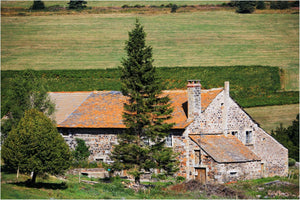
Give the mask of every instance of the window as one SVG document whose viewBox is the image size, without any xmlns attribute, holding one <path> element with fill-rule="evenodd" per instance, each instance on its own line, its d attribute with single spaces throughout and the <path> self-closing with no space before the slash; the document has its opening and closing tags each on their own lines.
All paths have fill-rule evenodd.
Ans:
<svg viewBox="0 0 300 200">
<path fill-rule="evenodd" d="M 166 146 L 168 147 L 172 147 L 173 146 L 172 143 L 172 134 L 169 134 L 166 139 Z"/>
<path fill-rule="evenodd" d="M 246 131 L 246 144 L 248 144 L 252 143 L 252 131 Z"/>
<path fill-rule="evenodd" d="M 195 165 L 198 166 L 201 164 L 201 155 L 200 150 L 195 150 Z"/>
</svg>

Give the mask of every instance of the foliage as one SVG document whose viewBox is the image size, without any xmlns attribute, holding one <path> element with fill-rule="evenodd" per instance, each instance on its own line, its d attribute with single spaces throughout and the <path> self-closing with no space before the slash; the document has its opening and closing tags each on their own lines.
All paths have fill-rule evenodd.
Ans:
<svg viewBox="0 0 300 200">
<path fill-rule="evenodd" d="M 256 4 L 256 2 L 254 1 L 236 1 L 235 5 L 236 7 L 236 12 L 239 13 L 250 13 L 254 12 Z"/>
<path fill-rule="evenodd" d="M 71 154 L 68 146 L 62 137 L 58 132 L 55 126 L 49 118 L 42 113 L 34 109 L 32 109 L 25 112 L 24 117 L 19 122 L 17 127 L 10 132 L 2 147 L 2 157 L 5 164 L 10 168 L 15 170 L 19 169 L 22 172 L 28 173 L 33 172 L 32 182 L 34 183 L 37 175 L 46 173 L 53 174 L 59 174 L 70 167 Z"/>
<path fill-rule="evenodd" d="M 45 9 L 45 6 L 43 1 L 39 0 L 34 0 L 33 5 L 31 7 L 32 10 L 40 10 Z"/>
<path fill-rule="evenodd" d="M 178 7 L 176 4 L 172 4 L 171 9 L 171 13 L 175 13 L 177 11 Z"/>
<path fill-rule="evenodd" d="M 260 9 L 261 10 L 266 9 L 266 5 L 264 1 L 257 1 L 256 8 L 256 9 Z"/>
<path fill-rule="evenodd" d="M 293 121 L 292 125 L 286 128 L 282 127 L 282 124 L 273 131 L 273 129 L 271 135 L 279 142 L 287 148 L 288 148 L 289 152 L 288 153 L 290 158 L 292 158 L 296 160 L 297 161 L 299 161 L 299 113 L 296 118 L 297 119 Z"/>
<path fill-rule="evenodd" d="M 129 34 L 129 39 L 126 43 L 125 49 L 127 53 L 127 57 L 122 60 L 122 67 L 120 67 L 121 75 L 121 90 L 124 96 L 128 97 L 128 103 L 124 103 L 124 108 L 123 121 L 127 128 L 124 133 L 119 135 L 118 145 L 114 147 L 111 158 L 114 160 L 113 169 L 118 170 L 127 169 L 130 174 L 134 176 L 136 183 L 139 184 L 140 180 L 140 175 L 153 168 L 164 169 L 167 174 L 172 174 L 176 169 L 177 162 L 171 149 L 165 147 L 165 140 L 169 130 L 174 125 L 164 122 L 170 118 L 172 111 L 168 96 L 160 96 L 162 93 L 162 88 L 161 79 L 157 76 L 155 67 L 153 67 L 152 48 L 145 44 L 146 33 L 138 20 L 136 20 L 135 27 Z"/>
<path fill-rule="evenodd" d="M 271 1 L 270 5 L 270 9 L 288 9 L 289 7 L 289 2 L 287 1 Z"/>
<path fill-rule="evenodd" d="M 68 8 L 71 9 L 80 9 L 78 10 L 86 8 L 87 1 L 81 0 L 70 0 Z"/>
<path fill-rule="evenodd" d="M 288 161 L 288 166 L 290 167 L 295 165 L 296 161 L 295 159 L 291 158 L 289 158 Z"/>
<path fill-rule="evenodd" d="M 26 70 L 19 73 L 13 75 L 14 77 L 6 87 L 5 90 L 5 99 L 2 95 L 1 109 L 2 115 L 7 115 L 7 119 L 3 120 L 4 123 L 1 125 L 2 138 L 5 138 L 10 130 L 17 125 L 19 121 L 23 116 L 24 112 L 29 109 L 34 108 L 44 113 L 48 116 L 54 113 L 55 106 L 50 100 L 47 94 L 48 90 L 43 83 L 42 79 L 36 77 L 36 72 L 32 70 Z"/>
<path fill-rule="evenodd" d="M 82 161 L 87 160 L 90 154 L 89 147 L 87 146 L 86 145 L 84 140 L 79 138 L 76 138 L 77 145 L 74 151 L 73 150 L 73 155 L 76 161 Z"/>
</svg>

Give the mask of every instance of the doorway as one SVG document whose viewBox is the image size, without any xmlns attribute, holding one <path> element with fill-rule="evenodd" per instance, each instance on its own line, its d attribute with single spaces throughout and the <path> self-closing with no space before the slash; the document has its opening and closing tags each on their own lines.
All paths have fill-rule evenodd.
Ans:
<svg viewBox="0 0 300 200">
<path fill-rule="evenodd" d="M 196 172 L 196 177 L 194 178 L 202 184 L 206 184 L 206 168 L 195 168 Z"/>
</svg>

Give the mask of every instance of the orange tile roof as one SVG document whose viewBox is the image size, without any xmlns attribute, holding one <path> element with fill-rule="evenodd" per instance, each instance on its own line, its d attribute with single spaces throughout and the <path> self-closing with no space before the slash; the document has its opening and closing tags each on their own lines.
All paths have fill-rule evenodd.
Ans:
<svg viewBox="0 0 300 200">
<path fill-rule="evenodd" d="M 262 160 L 256 155 L 239 140 L 234 136 L 230 135 L 229 136 L 219 135 L 190 135 L 189 137 L 195 142 L 210 156 L 217 162 L 221 163 L 236 162 L 240 162 L 257 161 Z"/>
<path fill-rule="evenodd" d="M 126 101 L 126 97 L 122 95 L 122 93 L 118 91 L 97 91 L 91 93 L 69 116 L 59 123 L 58 122 L 58 127 L 91 128 L 126 128 L 122 121 L 123 105 Z M 169 95 L 171 102 L 172 106 L 174 110 L 172 114 L 173 118 L 167 122 L 175 123 L 174 129 L 182 129 L 186 127 L 191 123 L 187 121 L 186 104 L 188 98 L 186 90 L 167 90 L 163 91 L 163 95 Z M 212 90 L 202 90 L 201 96 L 202 98 L 202 110 L 205 110 L 206 108 L 216 96 L 218 94 L 223 90 L 221 89 L 214 89 Z M 65 98 L 67 99 L 70 94 L 66 93 Z M 67 105 L 68 101 L 66 100 L 65 102 Z"/>
<path fill-rule="evenodd" d="M 48 92 L 49 96 L 55 103 L 55 119 L 57 123 L 58 124 L 65 120 L 80 104 L 93 92 Z"/>
</svg>

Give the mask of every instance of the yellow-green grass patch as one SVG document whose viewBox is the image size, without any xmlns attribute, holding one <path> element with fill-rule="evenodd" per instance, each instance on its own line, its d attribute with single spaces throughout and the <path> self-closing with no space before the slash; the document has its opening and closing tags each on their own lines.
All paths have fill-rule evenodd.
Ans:
<svg viewBox="0 0 300 200">
<path fill-rule="evenodd" d="M 296 117 L 299 112 L 299 104 L 290 104 L 292 105 L 273 106 L 257 107 L 249 108 L 245 108 L 245 110 L 254 120 L 258 122 L 263 129 L 269 133 L 271 133 L 271 130 L 274 130 L 282 124 L 284 128 L 292 125 L 292 121 L 296 119 Z"/>
</svg>

